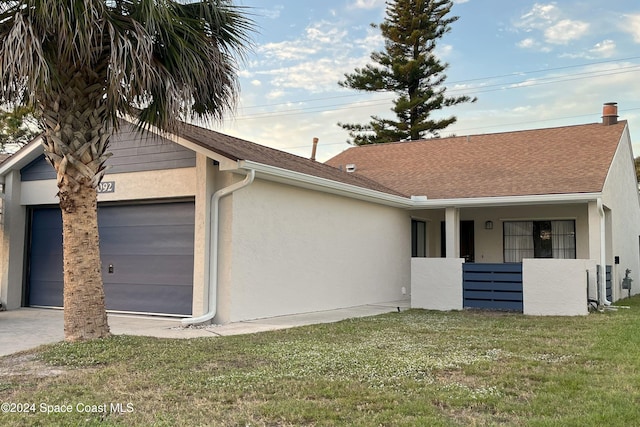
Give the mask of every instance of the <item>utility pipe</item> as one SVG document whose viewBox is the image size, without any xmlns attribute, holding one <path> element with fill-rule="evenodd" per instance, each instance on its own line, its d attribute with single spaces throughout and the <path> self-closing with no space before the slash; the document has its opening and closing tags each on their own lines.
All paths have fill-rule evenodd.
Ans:
<svg viewBox="0 0 640 427">
<path fill-rule="evenodd" d="M 606 232 L 605 228 L 606 224 L 605 217 L 605 212 L 603 206 L 602 198 L 598 197 L 597 200 L 597 206 L 600 218 L 600 263 L 601 267 L 599 276 L 600 286 L 600 303 L 606 306 L 611 305 L 611 302 L 607 300 L 606 291 Z"/>
<path fill-rule="evenodd" d="M 250 185 L 255 180 L 255 170 L 249 169 L 247 175 L 244 180 L 221 189 L 217 191 L 213 194 L 211 199 L 210 238 L 210 252 L 209 285 L 208 312 L 202 316 L 196 317 L 186 318 L 182 320 L 182 325 L 190 325 L 204 323 L 214 318 L 217 312 L 218 265 L 219 253 L 218 255 L 219 237 L 219 204 L 221 198 Z"/>
</svg>

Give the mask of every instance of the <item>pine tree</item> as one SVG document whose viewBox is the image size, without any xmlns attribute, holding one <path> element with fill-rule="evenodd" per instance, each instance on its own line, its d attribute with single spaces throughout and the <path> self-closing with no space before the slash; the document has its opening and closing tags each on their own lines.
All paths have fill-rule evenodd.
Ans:
<svg viewBox="0 0 640 427">
<path fill-rule="evenodd" d="M 39 134 L 33 109 L 24 106 L 20 106 L 13 108 L 0 106 L 0 153 L 14 150 L 27 143 Z"/>
<path fill-rule="evenodd" d="M 456 116 L 440 119 L 429 118 L 432 112 L 446 107 L 468 102 L 475 102 L 476 98 L 465 96 L 450 97 L 445 95 L 446 89 L 443 84 L 447 76 L 443 73 L 449 65 L 439 61 L 434 54 L 437 40 L 450 31 L 450 24 L 458 20 L 458 16 L 448 17 L 453 5 L 452 1 L 436 0 L 392 0 L 387 3 L 386 18 L 379 27 L 385 40 L 385 47 L 383 51 L 371 53 L 371 59 L 376 65 L 369 64 L 351 74 L 345 74 L 346 80 L 339 82 L 341 86 L 361 91 L 376 92 L 393 92 L 399 95 L 393 102 L 396 120 L 386 119 L 372 115 L 370 124 L 337 124 L 348 131 L 355 145 L 422 139 L 429 135 L 437 137 L 441 130 L 456 122 Z"/>
</svg>

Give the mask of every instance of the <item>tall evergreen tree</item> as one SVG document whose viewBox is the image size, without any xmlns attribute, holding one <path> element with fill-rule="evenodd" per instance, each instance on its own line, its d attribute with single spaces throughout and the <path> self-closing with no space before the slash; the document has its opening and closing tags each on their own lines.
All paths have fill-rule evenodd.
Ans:
<svg viewBox="0 0 640 427">
<path fill-rule="evenodd" d="M 4 153 L 13 149 L 16 149 L 32 140 L 39 133 L 33 109 L 23 106 L 19 106 L 14 108 L 7 107 L 7 108 L 0 107 L 0 153 Z"/>
<path fill-rule="evenodd" d="M 383 51 L 371 53 L 371 58 L 376 65 L 369 64 L 351 74 L 345 74 L 346 80 L 339 82 L 341 86 L 367 92 L 393 92 L 399 95 L 393 102 L 395 106 L 391 109 L 396 115 L 397 120 L 385 119 L 372 115 L 370 124 L 337 124 L 349 131 L 353 143 L 357 145 L 421 139 L 428 135 L 439 136 L 439 131 L 456 122 L 456 116 L 440 119 L 430 118 L 432 112 L 446 107 L 468 102 L 475 102 L 476 98 L 465 96 L 450 97 L 445 95 L 446 89 L 443 84 L 447 76 L 443 73 L 449 65 L 439 61 L 434 54 L 437 40 L 450 31 L 450 24 L 458 20 L 458 16 L 449 16 L 453 3 L 448 0 L 391 0 L 387 2 L 386 18 L 379 27 L 385 40 L 385 47 Z"/>
</svg>

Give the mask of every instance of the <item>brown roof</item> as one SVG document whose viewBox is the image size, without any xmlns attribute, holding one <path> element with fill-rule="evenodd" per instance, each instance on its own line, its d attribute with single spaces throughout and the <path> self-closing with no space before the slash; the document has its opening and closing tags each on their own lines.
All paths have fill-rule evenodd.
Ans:
<svg viewBox="0 0 640 427">
<path fill-rule="evenodd" d="M 341 165 L 356 164 L 356 174 L 373 179 L 390 188 L 408 195 L 425 195 L 430 199 L 439 199 L 600 192 L 603 187 L 609 168 L 627 122 L 621 121 L 614 125 L 606 126 L 601 123 L 524 131 L 446 138 L 363 146 L 351 148 L 329 160 L 327 164 L 337 167 Z"/>
<path fill-rule="evenodd" d="M 331 166 L 244 140 L 192 125 L 185 124 L 177 133 L 182 137 L 232 160 L 246 160 L 283 169 L 356 186 L 395 195 L 404 196 L 401 192 L 396 191 L 366 177 L 344 172 Z"/>
</svg>

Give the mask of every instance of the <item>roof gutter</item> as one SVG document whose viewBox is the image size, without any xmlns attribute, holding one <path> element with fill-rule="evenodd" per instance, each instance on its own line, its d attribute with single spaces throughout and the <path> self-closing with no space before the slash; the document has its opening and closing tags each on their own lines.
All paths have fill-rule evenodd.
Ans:
<svg viewBox="0 0 640 427">
<path fill-rule="evenodd" d="M 469 207 L 512 206 L 525 205 L 580 203 L 585 203 L 590 201 L 594 201 L 601 197 L 602 193 L 567 193 L 563 194 L 524 195 L 520 196 L 503 196 L 468 198 L 436 199 L 421 200 L 420 198 L 412 198 L 411 209 L 441 209 L 445 207 L 456 207 L 460 208 Z"/>
<path fill-rule="evenodd" d="M 326 192 L 394 207 L 416 210 L 421 209 L 441 209 L 445 207 L 473 207 L 506 206 L 546 204 L 586 203 L 602 197 L 602 193 L 580 193 L 490 197 L 470 198 L 438 199 L 427 199 L 423 196 L 403 197 L 365 188 L 328 179 L 314 176 L 247 160 L 238 161 L 239 168 L 255 170 L 260 177 L 269 180 Z"/>
<path fill-rule="evenodd" d="M 210 237 L 209 241 L 210 249 L 210 257 L 211 263 L 209 271 L 209 281 L 208 312 L 201 316 L 182 319 L 182 325 L 191 325 L 203 323 L 209 321 L 214 318 L 217 312 L 218 267 L 219 263 L 219 205 L 222 198 L 250 185 L 255 180 L 255 170 L 248 168 L 247 175 L 244 180 L 221 189 L 217 191 L 212 195 L 211 200 Z"/>
<path fill-rule="evenodd" d="M 412 201 L 408 198 L 361 187 L 332 180 L 259 163 L 248 160 L 240 160 L 238 163 L 240 168 L 255 170 L 262 178 L 273 181 L 294 185 L 305 188 L 314 189 L 331 193 L 390 206 L 405 208 L 411 207 Z"/>
</svg>

